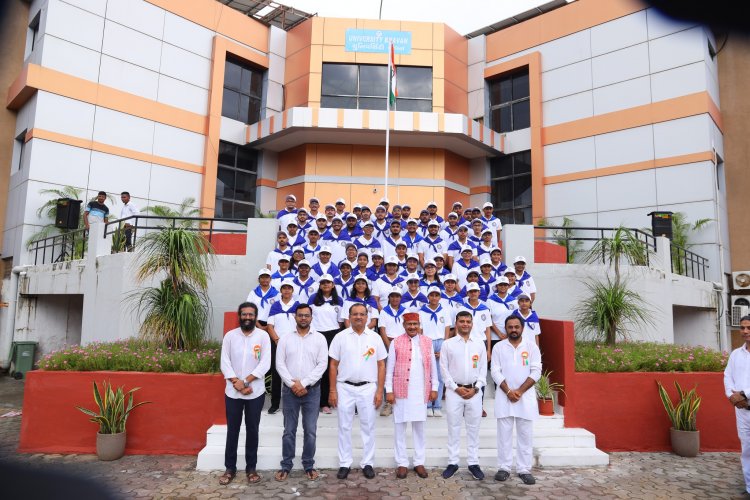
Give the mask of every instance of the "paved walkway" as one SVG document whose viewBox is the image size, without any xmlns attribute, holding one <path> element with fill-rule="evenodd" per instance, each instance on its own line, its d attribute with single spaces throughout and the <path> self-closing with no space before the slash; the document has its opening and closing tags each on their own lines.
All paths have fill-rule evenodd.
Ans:
<svg viewBox="0 0 750 500">
<path fill-rule="evenodd" d="M 16 453 L 21 417 L 0 418 L 0 459 L 16 460 L 27 466 L 35 466 L 82 474 L 103 482 L 126 498 L 193 499 L 211 498 L 326 499 L 358 500 L 387 498 L 392 499 L 491 499 L 495 498 L 560 499 L 603 498 L 680 499 L 732 498 L 743 493 L 743 483 L 738 453 L 703 453 L 695 459 L 685 459 L 666 453 L 613 453 L 610 467 L 586 469 L 538 469 L 534 471 L 538 481 L 537 486 L 525 487 L 516 476 L 503 484 L 492 480 L 495 470 L 484 470 L 488 477 L 485 481 L 473 481 L 464 467 L 450 480 L 441 479 L 439 470 L 430 470 L 430 478 L 423 480 L 411 473 L 406 480 L 396 480 L 393 471 L 377 470 L 378 477 L 367 481 L 358 470 L 353 470 L 348 480 L 340 481 L 335 478 L 335 471 L 327 470 L 318 482 L 309 482 L 300 471 L 293 471 L 288 481 L 281 483 L 274 481 L 270 472 L 263 472 L 263 482 L 249 487 L 241 474 L 227 487 L 218 486 L 218 473 L 195 472 L 196 457 L 192 456 L 127 456 L 115 462 L 99 462 L 94 455 L 21 455 Z M 0 376 L 0 415 L 14 409 L 20 409 L 21 383 Z"/>
</svg>

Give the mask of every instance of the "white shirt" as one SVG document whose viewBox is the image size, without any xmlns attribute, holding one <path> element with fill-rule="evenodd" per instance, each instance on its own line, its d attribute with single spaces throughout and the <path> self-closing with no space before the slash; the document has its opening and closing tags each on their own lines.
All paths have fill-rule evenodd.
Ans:
<svg viewBox="0 0 750 500">
<path fill-rule="evenodd" d="M 464 306 L 460 307 L 459 311 L 465 310 L 471 313 L 473 318 L 471 337 L 486 344 L 486 330 L 491 326 L 492 322 L 491 311 L 489 308 L 482 310 L 475 310 L 467 306 L 468 300 Z M 483 302 L 479 300 L 479 304 L 487 305 Z"/>
<path fill-rule="evenodd" d="M 522 284 L 521 288 L 524 293 L 529 294 L 536 293 L 537 291 L 533 277 L 529 276 Z M 517 274 L 517 279 L 516 284 L 520 278 Z"/>
<path fill-rule="evenodd" d="M 277 293 L 274 297 L 269 298 L 265 301 L 263 301 L 261 296 L 256 293 L 256 289 L 251 290 L 246 300 L 253 303 L 257 305 L 258 309 L 258 314 L 256 319 L 259 321 L 267 321 L 271 305 L 281 298 L 281 295 Z M 269 290 L 274 289 L 272 286 L 269 286 Z"/>
<path fill-rule="evenodd" d="M 122 206 L 120 217 L 121 219 L 125 219 L 127 217 L 136 216 L 140 214 L 140 212 L 136 205 L 131 200 L 126 204 Z"/>
<path fill-rule="evenodd" d="M 376 383 L 378 379 L 378 373 L 377 362 L 387 357 L 387 352 L 380 336 L 372 330 L 366 328 L 362 334 L 356 334 L 352 328 L 347 328 L 336 335 L 330 344 L 329 356 L 335 360 L 339 361 L 337 377 L 338 382 L 348 381 L 353 382 L 371 382 Z"/>
<path fill-rule="evenodd" d="M 294 316 L 294 312 L 289 312 L 297 302 L 297 301 L 292 298 L 288 304 L 285 304 L 282 299 L 278 301 L 282 310 L 283 311 L 276 314 L 268 314 L 267 324 L 273 325 L 275 331 L 279 338 L 281 338 L 292 332 L 296 331 L 296 321 Z"/>
<path fill-rule="evenodd" d="M 403 294 L 406 290 L 406 282 L 402 280 L 397 274 L 393 279 L 400 282 L 393 284 L 389 281 L 391 278 L 386 275 L 381 276 L 373 283 L 372 290 L 372 294 L 378 296 L 381 308 L 385 307 L 389 302 L 389 297 L 388 297 L 392 287 L 397 287 Z"/>
<path fill-rule="evenodd" d="M 518 305 L 516 300 L 512 300 L 505 303 L 500 303 L 490 299 L 488 299 L 485 303 L 490 309 L 492 321 L 496 327 L 500 330 L 501 333 L 506 334 L 505 325 L 505 319 L 512 314 L 515 309 L 517 309 Z M 499 338 L 494 331 L 491 331 L 492 340 L 498 340 Z"/>
<path fill-rule="evenodd" d="M 428 304 L 419 310 L 420 320 L 420 324 L 422 328 L 422 333 L 433 340 L 444 339 L 446 327 L 453 327 L 453 314 L 450 306 L 445 306 L 439 303 L 437 311 L 432 310 Z M 425 308 L 430 309 L 437 316 L 437 321 L 432 320 L 432 314 L 426 311 Z"/>
<path fill-rule="evenodd" d="M 525 316 L 523 314 L 519 308 L 517 314 L 525 320 L 524 327 L 522 332 L 522 336 L 524 340 L 529 340 L 536 343 L 535 336 L 542 334 L 540 323 L 533 321 L 526 321 L 528 317 L 532 314 L 533 310 L 530 310 L 529 314 Z"/>
<path fill-rule="evenodd" d="M 538 416 L 538 407 L 535 389 L 533 386 L 524 393 L 519 401 L 512 403 L 507 397 L 503 395 L 504 391 L 498 387 L 504 380 L 509 388 L 514 390 L 518 388 L 530 377 L 535 382 L 540 378 L 542 366 L 540 351 L 535 342 L 522 339 L 518 346 L 514 347 L 509 340 L 505 339 L 496 344 L 492 351 L 491 368 L 491 375 L 497 386 L 495 401 L 495 418 L 516 417 L 532 420 Z"/>
<path fill-rule="evenodd" d="M 221 371 L 226 381 L 225 396 L 235 399 L 253 399 L 259 397 L 265 393 L 265 375 L 269 371 L 271 362 L 271 342 L 267 333 L 256 327 L 249 335 L 245 335 L 239 327 L 228 332 L 223 338 L 221 354 Z M 250 385 L 252 392 L 245 396 L 235 389 L 229 379 L 234 378 L 246 379 L 250 375 L 256 377 Z"/>
<path fill-rule="evenodd" d="M 447 256 L 447 248 L 449 243 L 444 240 L 438 243 L 433 243 L 434 239 L 429 235 L 417 244 L 417 249 L 418 253 L 423 254 L 424 260 L 434 259 L 435 255 L 440 255 L 444 257 L 444 260 Z M 435 239 L 440 238 L 439 234 Z"/>
<path fill-rule="evenodd" d="M 383 309 L 380 314 L 378 323 L 379 327 L 384 329 L 387 337 L 391 340 L 406 332 L 404 331 L 402 314 L 396 317 L 392 316 L 398 311 L 394 311 L 388 303 Z"/>
<path fill-rule="evenodd" d="M 340 321 L 343 322 L 349 318 L 349 311 L 352 306 L 360 302 L 348 298 L 344 302 L 343 306 L 340 313 Z M 366 308 L 367 312 L 367 323 L 372 319 L 378 319 L 379 313 L 377 307 L 373 307 L 369 304 L 364 304 Z M 378 301 L 373 301 L 376 303 Z"/>
<path fill-rule="evenodd" d="M 730 354 L 726 368 L 724 372 L 724 384 L 726 397 L 730 397 L 733 391 L 739 392 L 743 392 L 750 397 L 750 353 L 744 345 L 734 350 Z M 750 411 L 746 410 L 741 410 L 749 413 Z"/>
<path fill-rule="evenodd" d="M 420 335 L 415 335 L 411 340 L 411 358 L 408 383 L 407 398 L 397 398 L 393 408 L 394 423 L 400 423 L 414 421 L 426 421 L 426 409 L 424 389 L 425 377 L 420 340 Z M 385 393 L 393 392 L 393 383 L 396 361 L 396 351 L 395 346 L 389 350 L 386 366 Z M 431 391 L 437 391 L 439 384 L 437 365 L 433 348 L 430 345 L 431 361 Z"/>
<path fill-rule="evenodd" d="M 444 342 L 441 349 L 440 368 L 445 386 L 454 392 L 459 384 L 464 385 L 475 384 L 479 389 L 486 384 L 487 370 L 487 351 L 486 344 L 470 337 L 467 342 L 458 334 Z"/>
<path fill-rule="evenodd" d="M 311 327 L 317 331 L 322 332 L 326 332 L 340 329 L 339 318 L 342 306 L 337 303 L 333 303 L 332 298 L 329 302 L 325 302 L 320 306 L 316 306 L 311 298 L 309 304 L 313 311 L 313 315 Z"/>
<path fill-rule="evenodd" d="M 291 247 L 287 247 L 285 251 L 289 251 L 288 253 L 284 253 L 278 250 L 278 247 L 270 252 L 267 257 L 266 263 L 269 268 L 272 274 L 279 270 L 278 261 L 282 256 L 285 256 L 291 258 Z"/>
<path fill-rule="evenodd" d="M 290 387 L 294 386 L 294 380 L 299 380 L 302 386 L 306 387 L 316 383 L 320 380 L 328 364 L 328 346 L 325 338 L 322 334 L 310 329 L 307 334 L 302 336 L 298 333 L 295 326 L 294 331 L 280 339 L 277 345 L 276 360 L 276 368 L 279 375 L 286 385 Z"/>
<path fill-rule="evenodd" d="M 489 220 L 485 219 L 482 215 L 481 219 L 483 223 L 487 226 L 487 228 L 492 230 L 492 243 L 496 246 L 498 242 L 497 236 L 497 232 L 502 229 L 502 224 L 499 218 L 493 216 L 493 218 Z"/>
</svg>

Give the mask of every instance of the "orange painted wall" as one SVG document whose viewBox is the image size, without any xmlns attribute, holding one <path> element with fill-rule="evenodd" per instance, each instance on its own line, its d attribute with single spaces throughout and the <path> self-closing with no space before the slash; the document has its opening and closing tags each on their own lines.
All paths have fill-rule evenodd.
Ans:
<svg viewBox="0 0 750 500">
<path fill-rule="evenodd" d="M 445 52 L 444 50 L 445 74 L 450 76 L 444 79 L 444 109 L 446 113 L 468 114 L 468 40 L 449 27 L 444 25 Z"/>
</svg>

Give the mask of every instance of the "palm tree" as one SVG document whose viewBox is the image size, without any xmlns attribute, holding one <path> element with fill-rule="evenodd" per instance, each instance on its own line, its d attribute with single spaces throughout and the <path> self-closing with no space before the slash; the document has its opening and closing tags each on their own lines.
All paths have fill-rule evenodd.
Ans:
<svg viewBox="0 0 750 500">
<path fill-rule="evenodd" d="M 672 226 L 673 232 L 672 243 L 678 247 L 686 250 L 695 245 L 688 242 L 692 233 L 701 229 L 714 220 L 710 218 L 703 218 L 699 219 L 693 223 L 688 222 L 686 214 L 682 212 L 677 212 L 672 215 Z M 674 271 L 678 274 L 684 274 L 685 266 L 684 260 L 680 258 L 679 249 L 672 247 L 672 259 Z"/>
<path fill-rule="evenodd" d="M 613 267 L 614 273 L 614 284 L 619 286 L 621 279 L 620 266 L 623 261 L 630 265 L 638 265 L 642 266 L 647 264 L 650 248 L 642 241 L 638 240 L 635 234 L 632 230 L 621 225 L 613 230 L 612 236 L 599 239 L 586 254 L 583 260 L 587 263 L 594 263 L 602 260 L 604 264 Z"/>
<path fill-rule="evenodd" d="M 186 197 L 176 209 L 165 205 L 156 205 L 145 208 L 143 213 L 148 214 L 166 219 L 185 217 L 198 217 L 200 214 L 200 209 L 195 207 L 196 199 L 191 197 Z M 180 227 L 196 227 L 196 221 L 186 220 L 182 220 L 179 224 Z"/>
</svg>

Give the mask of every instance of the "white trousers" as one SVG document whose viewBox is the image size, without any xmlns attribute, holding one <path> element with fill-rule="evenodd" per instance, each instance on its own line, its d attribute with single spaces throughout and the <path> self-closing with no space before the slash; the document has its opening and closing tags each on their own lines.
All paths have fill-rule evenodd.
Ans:
<svg viewBox="0 0 750 500">
<path fill-rule="evenodd" d="M 532 452 L 533 430 L 533 421 L 517 417 L 505 417 L 497 419 L 497 438 L 498 468 L 511 473 L 513 458 L 513 428 L 515 423 L 517 441 L 516 448 L 516 472 L 519 474 L 531 473 L 533 456 Z"/>
<path fill-rule="evenodd" d="M 741 461 L 746 487 L 746 491 L 750 492 L 750 410 L 739 409 L 735 409 L 738 433 L 741 444 Z"/>
<path fill-rule="evenodd" d="M 406 437 L 408 421 L 401 423 L 395 423 L 394 444 L 394 454 L 396 463 L 398 467 L 409 467 L 409 460 L 406 448 Z M 414 450 L 413 465 L 416 466 L 425 464 L 425 456 L 424 421 L 412 421 L 412 433 Z"/>
<path fill-rule="evenodd" d="M 446 409 L 448 429 L 448 446 L 449 464 L 459 464 L 460 439 L 461 425 L 465 422 L 467 438 L 467 465 L 474 465 L 479 463 L 478 451 L 479 439 L 479 430 L 482 412 L 482 395 L 481 390 L 469 400 L 463 399 L 452 390 L 446 389 Z"/>
<path fill-rule="evenodd" d="M 341 382 L 336 384 L 338 396 L 338 454 L 340 467 L 350 467 L 353 460 L 352 453 L 351 433 L 355 410 L 355 404 L 359 416 L 361 437 L 363 442 L 363 453 L 360 466 L 373 465 L 375 448 L 375 428 L 376 410 L 373 402 L 377 384 L 371 383 L 357 387 Z"/>
</svg>

